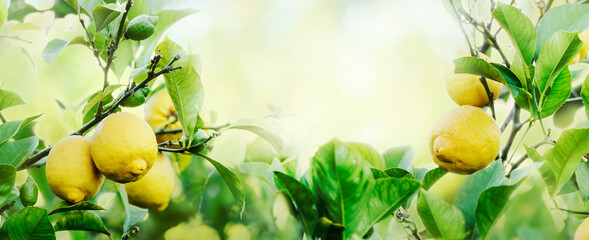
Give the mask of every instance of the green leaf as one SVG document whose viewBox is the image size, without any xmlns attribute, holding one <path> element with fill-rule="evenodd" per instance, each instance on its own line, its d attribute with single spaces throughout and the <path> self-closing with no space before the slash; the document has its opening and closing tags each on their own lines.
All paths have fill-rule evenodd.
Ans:
<svg viewBox="0 0 589 240">
<path fill-rule="evenodd" d="M 128 198 L 124 184 L 120 184 L 122 185 L 119 185 L 119 196 L 121 199 L 123 203 L 125 210 L 125 217 L 124 221 L 123 230 L 125 232 L 127 232 L 140 221 L 143 219 L 146 214 L 148 210 L 146 209 L 140 208 L 133 205 L 129 205 Z"/>
<path fill-rule="evenodd" d="M 94 94 L 90 97 L 87 103 L 84 107 L 82 112 L 83 116 L 86 116 L 92 109 L 97 107 L 100 101 L 104 101 L 105 102 L 109 100 L 109 97 L 112 98 L 112 93 L 117 89 L 124 86 L 126 86 L 122 84 L 114 84 L 107 86 L 104 90 L 104 91 L 100 90 Z M 94 112 L 95 113 L 97 110 L 95 108 Z M 92 114 L 92 118 L 93 116 L 94 114 Z"/>
<path fill-rule="evenodd" d="M 12 190 L 14 186 L 16 177 L 16 169 L 14 166 L 6 164 L 0 164 L 0 196 L 6 195 L 10 193 Z"/>
<path fill-rule="evenodd" d="M 7 233 L 9 239 L 56 239 L 55 232 L 47 214 L 47 210 L 35 207 L 26 207 L 21 210 L 11 215 L 2 226 L 1 232 Z"/>
<path fill-rule="evenodd" d="M 381 170 L 379 170 L 375 168 L 370 168 L 371 171 L 374 179 L 385 178 L 389 178 L 390 176 L 385 172 Z"/>
<path fill-rule="evenodd" d="M 10 31 L 18 31 L 35 30 L 39 30 L 40 28 L 40 27 L 34 24 L 30 23 L 18 23 L 16 24 L 10 28 Z"/>
<path fill-rule="evenodd" d="M 315 198 L 310 190 L 304 185 L 299 182 L 295 179 L 283 173 L 275 171 L 274 174 L 274 180 L 277 186 L 282 186 L 278 189 L 283 189 L 287 194 L 296 208 L 303 226 L 308 237 L 312 237 L 316 226 L 319 221 L 319 215 L 317 211 L 314 207 L 315 202 Z"/>
<path fill-rule="evenodd" d="M 510 5 L 507 5 L 499 2 L 492 14 L 493 17 L 509 35 L 514 45 L 522 56 L 526 64 L 531 64 L 534 57 L 536 42 L 536 33 L 535 28 L 531 20 L 518 9 Z"/>
<path fill-rule="evenodd" d="M 313 158 L 311 165 L 310 174 L 312 179 L 314 192 L 317 199 L 317 206 L 321 216 L 325 216 L 335 222 L 345 226 L 344 238 L 351 238 L 361 221 L 367 209 L 366 208 L 365 202 L 373 190 L 374 182 L 372 175 L 367 163 L 361 158 L 363 157 L 338 140 L 335 139 L 320 147 Z"/>
<path fill-rule="evenodd" d="M 402 146 L 398 147 L 394 147 L 389 149 L 383 153 L 383 158 L 385 162 L 386 168 L 390 168 L 395 167 L 401 168 L 411 172 L 413 171 L 412 162 L 415 155 L 415 151 L 409 146 Z"/>
<path fill-rule="evenodd" d="M 15 135 L 17 134 L 22 123 L 22 121 L 10 121 L 2 124 L 0 124 L 0 144 L 4 144 L 6 142 Z"/>
<path fill-rule="evenodd" d="M 551 168 L 548 164 L 543 164 L 543 166 L 539 168 L 539 171 L 545 183 L 549 193 L 555 192 L 557 187 L 555 175 Z M 524 145 L 527 154 L 533 161 L 538 162 L 546 162 L 546 161 L 542 155 L 538 153 L 536 149 Z"/>
<path fill-rule="evenodd" d="M 238 170 L 243 173 L 247 175 L 259 177 L 274 187 L 276 187 L 275 182 L 274 172 L 280 172 L 284 173 L 285 169 L 278 158 L 274 158 L 271 165 L 265 162 L 246 162 L 238 164 Z M 290 175 L 293 176 L 295 175 Z"/>
<path fill-rule="evenodd" d="M 0 29 L 3 26 L 7 18 L 8 14 L 7 9 L 3 3 L 3 2 L 0 1 Z"/>
<path fill-rule="evenodd" d="M 447 203 L 443 200 L 430 194 L 424 190 L 419 191 L 417 203 L 417 211 L 427 230 L 431 235 L 433 237 L 437 239 L 463 239 L 468 235 L 465 231 L 465 218 L 459 209 L 452 205 Z"/>
<path fill-rule="evenodd" d="M 541 47 L 548 38 L 558 31 L 564 31 L 571 32 L 582 31 L 589 28 L 589 5 L 585 4 L 565 4 L 551 8 L 542 18 L 541 18 L 537 25 L 536 57 L 538 55 Z"/>
<path fill-rule="evenodd" d="M 582 45 L 582 41 L 578 38 L 577 33 L 571 33 L 559 31 L 546 40 L 540 51 L 536 64 L 536 68 L 534 78 L 533 80 L 540 93 L 540 103 L 546 97 L 548 89 L 552 86 L 555 80 L 562 70 L 567 67 L 570 61 L 579 51 Z"/>
<path fill-rule="evenodd" d="M 54 207 L 52 211 L 48 213 L 50 215 L 63 212 L 81 210 L 107 210 L 102 207 L 96 204 L 91 202 L 83 201 L 73 204 L 66 201 L 62 201 Z"/>
<path fill-rule="evenodd" d="M 47 44 L 42 53 L 42 57 L 44 61 L 48 64 L 52 64 L 52 63 L 59 55 L 64 48 L 68 45 L 70 41 L 64 39 L 58 38 L 52 40 Z"/>
<path fill-rule="evenodd" d="M 257 135 L 265 140 L 272 145 L 280 156 L 284 151 L 284 144 L 281 138 L 273 132 L 272 128 L 265 121 L 258 119 L 241 119 L 232 123 L 227 129 L 235 129 L 246 130 L 251 132 Z"/>
<path fill-rule="evenodd" d="M 36 149 L 39 143 L 39 138 L 37 136 L 33 136 L 12 142 L 7 142 L 0 147 L 0 163 L 5 164 L 9 164 L 15 167 L 19 167 L 22 162 Z"/>
<path fill-rule="evenodd" d="M 4 90 L 0 89 L 0 111 L 8 108 L 14 106 L 20 105 L 25 103 L 20 96 L 16 93 L 6 90 Z"/>
<path fill-rule="evenodd" d="M 587 75 L 582 85 L 581 91 L 580 93 L 585 109 L 585 113 L 588 120 L 589 118 L 589 75 Z"/>
<path fill-rule="evenodd" d="M 589 141 L 586 140 L 589 138 L 589 128 L 582 129 L 568 129 L 563 131 L 557 142 L 552 149 L 548 150 L 544 155 L 544 157 L 554 174 L 556 182 L 556 190 L 551 192 L 552 196 L 556 195 L 564 185 L 573 175 L 577 166 L 580 162 L 582 157 L 589 152 Z"/>
<path fill-rule="evenodd" d="M 222 177 L 229 188 L 231 192 L 238 204 L 240 208 L 240 217 L 242 217 L 245 209 L 245 189 L 237 175 L 227 168 L 220 163 L 216 161 L 205 155 L 198 155 L 210 162 L 215 168 Z"/>
<path fill-rule="evenodd" d="M 498 70 L 489 63 L 482 58 L 470 57 L 461 57 L 463 58 L 458 58 L 454 60 L 455 68 L 455 74 L 471 74 L 481 76 L 486 78 L 489 80 L 494 80 L 501 83 L 505 85 L 506 81 Z"/>
<path fill-rule="evenodd" d="M 190 157 L 190 162 L 184 171 L 179 174 L 179 179 L 181 180 L 183 193 L 186 195 L 186 199 L 193 207 L 195 212 L 200 212 L 201 201 L 203 200 L 203 196 L 209 176 L 207 168 L 204 164 L 204 159 L 199 156 L 195 155 L 190 156 L 186 155 L 177 155 L 179 158 Z"/>
<path fill-rule="evenodd" d="M 378 169 L 383 170 L 385 169 L 385 164 L 384 160 L 378 152 L 371 146 L 367 144 L 361 143 L 349 142 L 344 143 L 350 148 L 355 151 L 363 157 L 363 159 L 374 167 Z"/>
<path fill-rule="evenodd" d="M 366 217 L 362 217 L 361 222 L 358 226 L 358 230 L 354 231 L 360 236 L 365 236 L 375 224 L 385 218 L 391 215 L 419 189 L 420 185 L 418 181 L 410 179 L 384 178 L 386 179 L 379 179 L 375 181 L 374 187 L 367 202 L 366 211 Z"/>
<path fill-rule="evenodd" d="M 422 187 L 426 190 L 427 190 L 442 177 L 448 172 L 440 168 L 436 168 L 427 172 L 423 180 L 423 182 Z"/>
<path fill-rule="evenodd" d="M 7 194 L 3 195 L 0 195 L 0 206 L 4 206 L 4 205 L 8 204 L 19 197 L 19 190 L 17 187 L 13 187 L 11 191 Z M 1 233 L 0 235 L 1 237 Z"/>
<path fill-rule="evenodd" d="M 589 199 L 589 164 L 586 162 L 581 162 L 583 163 L 579 164 L 575 171 L 576 182 L 579 189 L 579 191 L 584 202 L 587 202 Z"/>
<path fill-rule="evenodd" d="M 92 16 L 93 16 L 96 28 L 95 31 L 99 31 L 106 27 L 109 24 L 119 16 L 124 10 L 126 4 L 122 4 L 119 6 L 109 6 L 99 5 L 95 7 L 92 11 Z"/>
<path fill-rule="evenodd" d="M 571 82 L 571 76 L 570 72 L 568 68 L 564 68 L 555 80 L 544 102 L 541 104 L 540 109 L 541 117 L 544 118 L 549 116 L 555 113 L 566 101 L 570 94 L 572 89 Z"/>
<path fill-rule="evenodd" d="M 110 233 L 106 227 L 101 219 L 96 214 L 86 211 L 77 210 L 70 213 L 60 218 L 54 225 L 55 231 L 81 230 L 86 231 L 92 231 L 101 233 L 105 234 L 110 237 Z"/>
<path fill-rule="evenodd" d="M 397 178 L 404 178 L 415 179 L 415 178 L 411 173 L 404 169 L 400 168 L 390 168 L 384 171 L 388 175 L 388 177 Z"/>
<path fill-rule="evenodd" d="M 78 8 L 80 8 L 78 4 L 78 0 L 64 0 L 64 2 L 74 9 L 77 12 L 75 13 L 80 13 L 80 9 Z"/>
<path fill-rule="evenodd" d="M 522 84 L 517 76 L 508 68 L 500 64 L 494 63 L 490 64 L 497 69 L 501 74 L 505 80 L 507 84 L 507 88 L 511 94 L 518 105 L 519 106 L 524 109 L 529 110 L 529 98 L 531 98 L 531 94 L 529 92 L 522 88 Z"/>
<path fill-rule="evenodd" d="M 203 105 L 204 95 L 204 89 L 201 82 L 199 74 L 195 71 L 190 62 L 188 55 L 179 45 L 167 38 L 166 38 L 156 47 L 156 54 L 161 54 L 162 57 L 158 65 L 162 68 L 178 55 L 182 58 L 175 62 L 174 66 L 183 66 L 183 69 L 178 69 L 164 75 L 166 86 L 170 95 L 183 130 L 183 139 L 188 139 L 188 145 L 189 147 L 195 133 L 201 126 L 197 126 L 198 114 Z"/>
</svg>

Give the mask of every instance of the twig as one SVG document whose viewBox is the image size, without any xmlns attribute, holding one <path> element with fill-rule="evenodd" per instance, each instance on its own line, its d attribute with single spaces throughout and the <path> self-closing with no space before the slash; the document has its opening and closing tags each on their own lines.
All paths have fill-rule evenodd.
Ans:
<svg viewBox="0 0 589 240">
<path fill-rule="evenodd" d="M 475 52 L 473 46 L 470 41 L 467 35 L 462 22 L 460 15 L 457 10 L 453 0 L 450 0 L 450 3 L 454 12 L 458 22 L 461 30 L 467 43 L 469 47 L 470 52 L 472 56 L 475 56 L 476 53 Z"/>
<path fill-rule="evenodd" d="M 6 211 L 11 208 L 15 205 L 16 201 L 13 201 L 5 205 L 0 208 L 0 214 L 4 213 Z"/>
<path fill-rule="evenodd" d="M 512 120 L 514 116 L 515 110 L 517 104 L 515 103 L 514 102 L 514 106 L 500 127 L 500 130 L 502 134 L 506 128 Z"/>
<path fill-rule="evenodd" d="M 509 136 L 502 150 L 501 155 L 502 162 L 506 162 L 508 154 L 510 149 L 517 134 L 521 129 L 523 125 L 520 121 L 520 116 L 521 108 L 515 104 L 514 108 L 513 113 L 512 123 L 513 122 L 512 128 Z"/>
<path fill-rule="evenodd" d="M 123 234 L 121 238 L 122 240 L 126 240 L 130 238 L 131 238 L 132 235 L 137 234 L 140 230 L 141 229 L 137 226 L 132 227 L 128 232 L 127 232 Z"/>
<path fill-rule="evenodd" d="M 491 110 L 492 115 L 493 119 L 496 119 L 494 104 L 494 94 L 490 89 L 487 82 L 486 78 L 482 77 L 479 78 L 479 79 L 483 86 L 487 95 L 489 103 L 488 104 Z"/>
<path fill-rule="evenodd" d="M 528 158 L 528 154 L 526 153 L 515 162 L 510 163 L 511 167 L 510 172 L 505 176 L 509 177 L 512 171 L 516 169 Z M 555 144 L 555 140 L 554 140 L 548 136 L 545 139 L 530 146 L 532 148 L 536 149 L 542 146 L 547 144 L 551 144 L 553 145 Z"/>
<path fill-rule="evenodd" d="M 0 34 L 0 38 L 5 38 L 17 40 L 25 42 L 31 44 L 32 42 L 21 38 L 17 36 L 1 35 Z"/>
<path fill-rule="evenodd" d="M 570 213 L 577 214 L 585 215 L 589 215 L 589 212 L 581 211 L 577 211 L 565 209 L 558 207 L 554 208 L 553 209 L 559 210 Z"/>
<path fill-rule="evenodd" d="M 569 98 L 564 102 L 567 103 L 581 101 L 582 101 L 582 98 L 580 97 L 572 97 L 574 98 Z"/>
</svg>

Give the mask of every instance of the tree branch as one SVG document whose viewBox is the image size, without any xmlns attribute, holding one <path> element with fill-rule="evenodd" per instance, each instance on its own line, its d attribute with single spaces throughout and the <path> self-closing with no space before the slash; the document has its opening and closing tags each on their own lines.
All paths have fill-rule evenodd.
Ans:
<svg viewBox="0 0 589 240">
<path fill-rule="evenodd" d="M 512 122 L 513 122 L 512 128 L 509 136 L 502 150 L 501 155 L 502 162 L 506 162 L 508 154 L 511 147 L 516 136 L 519 131 L 523 126 L 523 125 L 520 121 L 520 115 L 521 109 L 517 104 L 514 106 Z"/>
</svg>

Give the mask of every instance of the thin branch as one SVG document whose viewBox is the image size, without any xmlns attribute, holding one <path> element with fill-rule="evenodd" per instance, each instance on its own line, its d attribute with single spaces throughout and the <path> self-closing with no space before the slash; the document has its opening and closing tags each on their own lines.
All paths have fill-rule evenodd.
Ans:
<svg viewBox="0 0 589 240">
<path fill-rule="evenodd" d="M 487 95 L 489 103 L 488 104 L 491 110 L 492 115 L 493 119 L 496 119 L 494 104 L 494 94 L 490 89 L 487 81 L 485 77 L 480 77 L 479 79 L 483 86 Z"/>
<path fill-rule="evenodd" d="M 7 121 L 4 116 L 0 113 L 0 119 L 2 122 L 3 123 L 7 122 Z"/>
<path fill-rule="evenodd" d="M 508 115 L 505 119 L 503 123 L 500 127 L 500 130 L 502 134 L 504 131 L 512 120 L 514 116 L 515 110 L 517 104 L 515 103 L 514 102 L 514 106 Z"/>
<path fill-rule="evenodd" d="M 513 122 L 512 128 L 509 136 L 502 150 L 501 155 L 502 162 L 506 162 L 508 154 L 511 147 L 516 136 L 519 131 L 523 126 L 523 125 L 520 121 L 520 116 L 521 108 L 515 104 L 514 108 L 513 113 L 512 123 Z"/>
<path fill-rule="evenodd" d="M 13 201 L 5 205 L 0 208 L 0 214 L 4 213 L 6 211 L 11 208 L 15 205 L 16 201 Z"/>
<path fill-rule="evenodd" d="M 467 43 L 469 47 L 470 52 L 472 56 L 475 56 L 476 53 L 475 52 L 473 46 L 470 41 L 468 36 L 465 31 L 464 26 L 460 17 L 460 15 L 457 10 L 453 0 L 450 0 L 451 5 L 456 17 L 459 24 L 461 30 Z"/>
<path fill-rule="evenodd" d="M 0 38 L 5 38 L 17 40 L 25 42 L 31 44 L 32 42 L 21 38 L 17 36 L 1 35 L 0 34 Z"/>
<path fill-rule="evenodd" d="M 581 101 L 582 101 L 582 98 L 580 97 L 572 97 L 574 98 L 569 98 L 564 102 L 567 103 Z"/>
<path fill-rule="evenodd" d="M 511 167 L 509 174 L 507 174 L 507 177 L 510 177 L 509 176 L 513 170 L 517 169 L 529 156 L 526 153 L 515 162 L 510 163 Z M 536 149 L 544 145 L 550 144 L 553 145 L 557 142 L 548 136 L 543 140 L 532 145 L 529 147 Z"/>
<path fill-rule="evenodd" d="M 558 207 L 554 208 L 554 209 L 563 211 L 568 213 L 577 214 L 585 215 L 589 215 L 589 212 L 582 211 L 578 211 L 570 210 Z"/>
</svg>

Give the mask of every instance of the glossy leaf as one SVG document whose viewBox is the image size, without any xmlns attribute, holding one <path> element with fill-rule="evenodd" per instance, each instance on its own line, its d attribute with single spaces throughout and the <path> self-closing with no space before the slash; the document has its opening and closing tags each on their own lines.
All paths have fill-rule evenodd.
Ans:
<svg viewBox="0 0 589 240">
<path fill-rule="evenodd" d="M 513 44 L 522 56 L 526 64 L 531 64 L 534 57 L 536 42 L 536 33 L 535 28 L 531 20 L 518 9 L 510 5 L 499 2 L 492 14 L 493 17 L 510 36 Z"/>
<path fill-rule="evenodd" d="M 20 105 L 25 103 L 20 96 L 16 93 L 11 91 L 0 89 L 0 111 L 10 107 Z"/>
<path fill-rule="evenodd" d="M 537 25 L 536 57 L 538 55 L 541 47 L 547 39 L 555 33 L 559 31 L 575 32 L 584 30 L 589 28 L 589 5 L 583 4 L 564 4 L 562 5 L 553 7 L 541 18 Z"/>
<path fill-rule="evenodd" d="M 251 132 L 257 135 L 265 140 L 272 145 L 279 154 L 280 155 L 284 150 L 284 144 L 281 138 L 273 132 L 272 128 L 265 121 L 258 119 L 242 119 L 232 123 L 229 129 L 235 129 L 246 130 Z"/>
<path fill-rule="evenodd" d="M 423 187 L 426 191 L 427 190 L 435 183 L 447 173 L 448 172 L 440 168 L 436 168 L 427 172 L 423 180 L 422 189 Z"/>
<path fill-rule="evenodd" d="M 127 232 L 140 221 L 144 218 L 148 210 L 146 209 L 140 208 L 133 205 L 129 205 L 128 198 L 124 184 L 120 184 L 122 185 L 119 185 L 119 196 L 121 199 L 123 203 L 125 210 L 125 217 L 124 221 L 123 230 L 125 232 Z"/>
<path fill-rule="evenodd" d="M 543 118 L 551 115 L 555 113 L 566 101 L 570 94 L 572 89 L 571 82 L 571 75 L 568 68 L 564 68 L 555 80 L 544 102 L 541 104 L 540 109 L 541 117 Z"/>
<path fill-rule="evenodd" d="M 0 164 L 0 196 L 6 195 L 10 193 L 12 190 L 14 186 L 16 177 L 16 169 L 14 166 L 6 164 Z"/>
<path fill-rule="evenodd" d="M 56 239 L 55 232 L 47 214 L 47 210 L 35 207 L 26 207 L 21 210 L 11 215 L 2 226 L 1 232 L 2 232 L 8 235 L 9 239 Z"/>
<path fill-rule="evenodd" d="M 350 148 L 360 154 L 363 158 L 363 159 L 374 167 L 378 169 L 383 170 L 385 169 L 385 164 L 384 160 L 378 152 L 371 146 L 363 143 L 349 142 L 344 143 Z"/>
<path fill-rule="evenodd" d="M 163 55 L 158 66 L 163 67 L 171 61 L 178 54 L 181 58 L 172 66 L 183 66 L 183 69 L 178 69 L 164 75 L 166 86 L 170 95 L 183 130 L 183 139 L 189 139 L 187 146 L 189 146 L 195 133 L 201 126 L 197 126 L 198 112 L 202 108 L 204 97 L 204 89 L 200 79 L 200 75 L 195 71 L 191 64 L 187 54 L 179 45 L 167 38 L 166 38 L 156 47 L 156 54 Z"/>
<path fill-rule="evenodd" d="M 582 162 L 582 163 L 578 165 L 575 171 L 576 182 L 581 196 L 583 200 L 585 202 L 589 200 L 589 164 L 586 162 Z"/>
<path fill-rule="evenodd" d="M 95 214 L 88 211 L 79 210 L 73 211 L 65 215 L 58 220 L 57 221 L 54 226 L 55 231 L 81 230 L 86 231 L 92 231 L 102 233 L 108 236 L 112 235 L 111 234 L 106 227 L 100 217 Z"/>
<path fill-rule="evenodd" d="M 11 141 L 7 142 L 0 147 L 0 163 L 5 164 L 9 164 L 15 167 L 19 167 L 22 162 L 36 149 L 39 143 L 39 138 L 36 136 L 32 136 L 30 137 L 15 141 Z"/>
<path fill-rule="evenodd" d="M 415 179 L 415 177 L 409 172 L 404 169 L 400 168 L 388 168 L 390 169 L 386 169 L 385 172 L 388 176 L 388 177 L 397 178 L 404 178 Z"/>
<path fill-rule="evenodd" d="M 48 214 L 50 215 L 63 212 L 81 210 L 107 210 L 102 207 L 94 203 L 86 201 L 83 201 L 73 204 L 66 201 L 62 201 L 54 207 L 52 211 Z"/>
<path fill-rule="evenodd" d="M 313 236 L 316 226 L 319 221 L 319 215 L 317 211 L 314 207 L 315 202 L 315 198 L 312 193 L 311 190 L 299 182 L 295 179 L 283 173 L 279 172 L 274 172 L 274 180 L 277 186 L 282 186 L 278 189 L 283 189 L 287 194 L 295 207 L 299 215 L 300 220 L 307 235 L 309 237 Z"/>
<path fill-rule="evenodd" d="M 588 120 L 589 118 L 589 75 L 587 75 L 582 85 L 581 91 L 580 94 L 581 97 L 585 108 L 585 114 Z"/>
<path fill-rule="evenodd" d="M 83 116 L 87 115 L 87 113 L 91 111 L 92 108 L 96 108 L 100 101 L 107 101 L 110 96 L 112 99 L 112 92 L 124 86 L 126 86 L 122 84 L 114 84 L 107 86 L 104 90 L 104 91 L 100 90 L 91 96 L 90 98 L 84 107 L 82 112 Z M 93 111 L 96 112 L 96 110 Z"/>
<path fill-rule="evenodd" d="M 124 10 L 126 4 L 122 4 L 119 6 L 109 6 L 99 5 L 95 7 L 92 11 L 92 15 L 94 19 L 94 22 L 96 27 L 95 31 L 99 31 L 106 27 L 109 24 L 119 16 Z"/>
<path fill-rule="evenodd" d="M 394 147 L 389 149 L 383 153 L 383 160 L 384 158 L 386 168 L 390 168 L 395 167 L 404 169 L 410 172 L 413 172 L 412 162 L 415 155 L 415 151 L 409 146 L 402 146 L 398 147 Z"/>
<path fill-rule="evenodd" d="M 70 41 L 64 39 L 58 38 L 52 40 L 47 44 L 42 53 L 42 57 L 44 61 L 48 64 L 52 64 L 54 60 L 58 57 L 62 50 L 68 45 Z"/>
<path fill-rule="evenodd" d="M 492 63 L 490 64 L 497 69 L 503 77 L 507 84 L 507 88 L 511 94 L 518 105 L 519 106 L 524 109 L 529 109 L 529 98 L 531 98 L 531 94 L 522 88 L 522 84 L 517 76 L 508 68 L 500 64 Z"/>
<path fill-rule="evenodd" d="M 431 235 L 433 237 L 437 239 L 463 239 L 468 235 L 465 231 L 465 218 L 460 210 L 456 207 L 447 203 L 443 200 L 430 194 L 426 190 L 421 190 L 418 195 L 417 206 L 417 211 L 427 230 Z"/>
<path fill-rule="evenodd" d="M 455 68 L 455 73 L 460 74 L 460 73 L 471 74 L 484 77 L 490 80 L 494 80 L 501 83 L 506 84 L 505 80 L 499 71 L 489 63 L 483 59 L 474 57 L 461 57 L 463 58 L 458 58 L 454 60 Z"/>
<path fill-rule="evenodd" d="M 199 155 L 211 163 L 222 177 L 225 182 L 229 188 L 232 194 L 237 202 L 240 209 L 240 217 L 242 217 L 245 209 L 245 190 L 243 185 L 237 175 L 220 163 L 216 161 L 205 155 Z"/>
<path fill-rule="evenodd" d="M 548 150 L 543 156 L 552 170 L 554 174 L 556 182 L 556 187 L 555 191 L 551 192 L 552 196 L 559 192 L 564 185 L 573 175 L 577 166 L 580 162 L 582 157 L 589 152 L 589 141 L 586 140 L 589 138 L 589 128 L 584 128 L 582 129 L 568 129 L 563 131 L 557 142 L 552 149 Z"/>
</svg>

